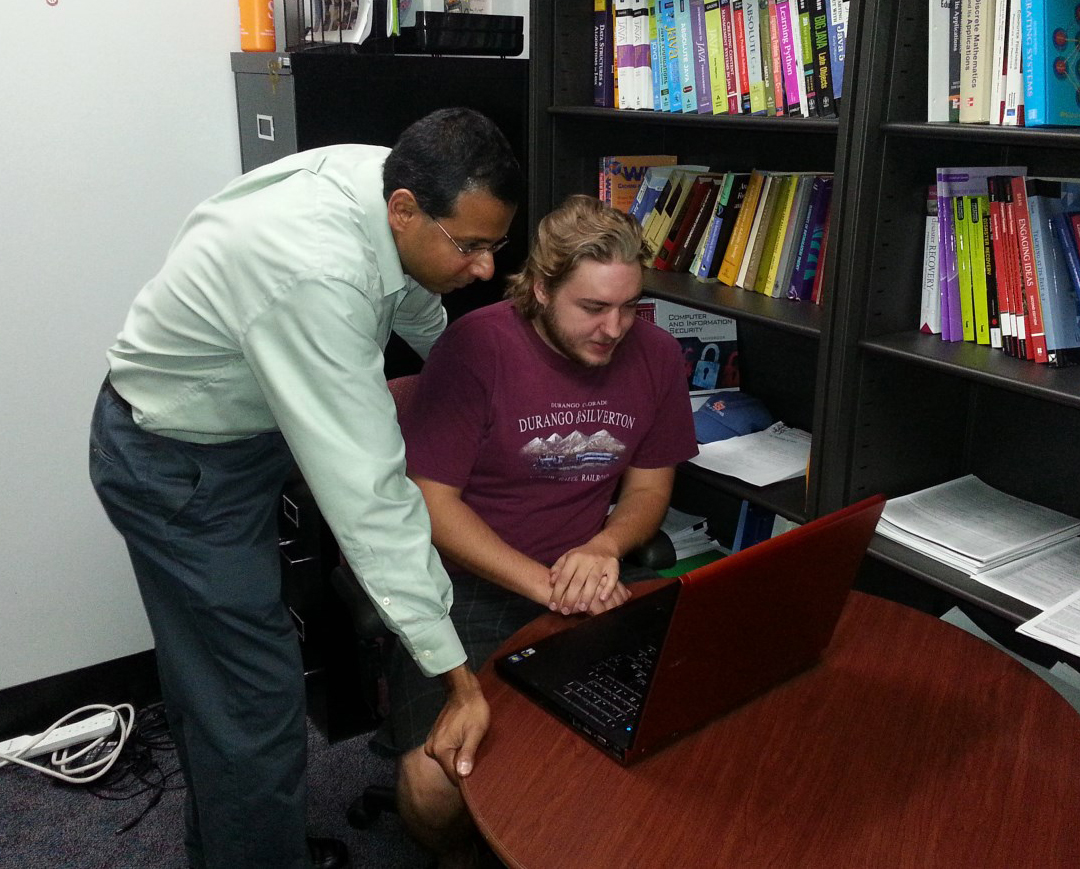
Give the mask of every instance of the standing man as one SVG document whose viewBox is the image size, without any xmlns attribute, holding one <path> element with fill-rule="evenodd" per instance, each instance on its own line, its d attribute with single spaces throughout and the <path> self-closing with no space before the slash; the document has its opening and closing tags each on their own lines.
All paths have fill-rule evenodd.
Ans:
<svg viewBox="0 0 1080 869">
<path fill-rule="evenodd" d="M 587 196 L 574 196 L 542 220 L 523 272 L 511 278 L 507 301 L 471 312 L 455 322 L 440 340 L 425 365 L 402 419 L 410 474 L 423 493 L 431 517 L 433 540 L 453 576 L 455 604 L 452 615 L 473 667 L 477 667 L 516 630 L 548 608 L 566 615 L 600 612 L 627 601 L 630 591 L 621 583 L 620 559 L 655 534 L 670 502 L 675 466 L 698 452 L 679 343 L 663 330 L 636 317 L 646 252 L 634 219 Z M 420 747 L 444 699 L 438 685 L 430 685 L 399 650 L 391 663 L 389 679 L 391 714 L 376 743 L 399 754 L 398 798 L 403 817 L 417 839 L 441 855 L 443 866 L 470 866 L 473 830 L 459 793 Z"/>
<path fill-rule="evenodd" d="M 186 845 L 191 867 L 334 867 L 348 862 L 343 843 L 306 838 L 306 733 L 303 673 L 296 633 L 281 599 L 275 511 L 286 474 L 295 460 L 355 575 L 426 677 L 439 675 L 448 699 L 426 740 L 426 749 L 451 782 L 471 771 L 476 747 L 487 727 L 488 709 L 449 617 L 451 584 L 430 542 L 430 525 L 419 491 L 404 475 L 404 449 L 383 374 L 383 350 L 392 329 L 424 357 L 446 323 L 439 296 L 491 275 L 522 191 L 522 174 L 506 140 L 489 119 L 469 109 L 438 110 L 407 128 L 393 149 L 345 144 L 298 153 L 244 175 L 195 209 L 179 232 L 160 272 L 138 293 L 117 341 L 108 351 L 109 373 L 95 407 L 90 446 L 91 481 L 127 545 L 155 641 L 164 699 L 187 784 Z"/>
</svg>

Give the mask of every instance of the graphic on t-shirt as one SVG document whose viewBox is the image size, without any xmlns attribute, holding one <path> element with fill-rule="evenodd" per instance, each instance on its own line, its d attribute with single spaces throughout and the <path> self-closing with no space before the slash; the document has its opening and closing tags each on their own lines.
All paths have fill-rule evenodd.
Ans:
<svg viewBox="0 0 1080 869">
<path fill-rule="evenodd" d="M 535 437 L 522 448 L 521 453 L 531 461 L 533 469 L 540 472 L 574 473 L 587 469 L 599 469 L 614 464 L 627 447 L 609 432 L 602 429 L 594 434 L 586 435 L 576 430 L 565 436 L 553 434 L 546 438 Z"/>
</svg>

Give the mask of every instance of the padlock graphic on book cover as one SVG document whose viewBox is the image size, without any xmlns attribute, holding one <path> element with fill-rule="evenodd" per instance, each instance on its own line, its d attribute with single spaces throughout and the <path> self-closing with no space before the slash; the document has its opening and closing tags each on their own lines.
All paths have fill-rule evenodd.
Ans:
<svg viewBox="0 0 1080 869">
<path fill-rule="evenodd" d="M 718 344 L 711 343 L 704 346 L 695 368 L 691 384 L 697 389 L 712 389 L 716 387 L 720 365 L 720 349 Z"/>
</svg>

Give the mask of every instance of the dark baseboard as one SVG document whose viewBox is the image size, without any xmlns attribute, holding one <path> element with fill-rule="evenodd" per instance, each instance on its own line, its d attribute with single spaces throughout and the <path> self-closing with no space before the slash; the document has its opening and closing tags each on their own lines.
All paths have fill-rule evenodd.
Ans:
<svg viewBox="0 0 1080 869">
<path fill-rule="evenodd" d="M 143 652 L 6 689 L 0 691 L 0 739 L 40 732 L 67 713 L 91 703 L 119 704 L 128 703 L 138 709 L 161 699 L 154 650 Z"/>
</svg>

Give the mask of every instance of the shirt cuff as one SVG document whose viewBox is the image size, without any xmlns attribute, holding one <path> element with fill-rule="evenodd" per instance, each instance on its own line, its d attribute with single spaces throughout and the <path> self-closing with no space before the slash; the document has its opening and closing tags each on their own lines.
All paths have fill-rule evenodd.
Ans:
<svg viewBox="0 0 1080 869">
<path fill-rule="evenodd" d="M 436 676 L 451 670 L 467 661 L 467 657 L 450 617 L 446 616 L 431 626 L 419 632 L 414 632 L 407 639 L 403 634 L 399 638 L 426 676 Z"/>
</svg>

